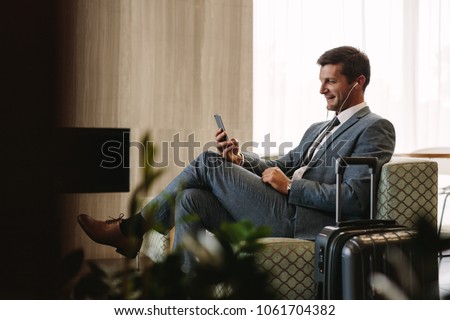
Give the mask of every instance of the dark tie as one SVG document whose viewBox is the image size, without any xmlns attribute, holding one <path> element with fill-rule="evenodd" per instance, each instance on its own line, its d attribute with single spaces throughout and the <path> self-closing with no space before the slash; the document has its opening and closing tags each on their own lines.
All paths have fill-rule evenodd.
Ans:
<svg viewBox="0 0 450 320">
<path fill-rule="evenodd" d="M 322 132 L 317 138 L 311 145 L 309 149 L 305 158 L 302 163 L 302 166 L 307 166 L 312 159 L 314 154 L 316 150 L 319 146 L 321 142 L 331 131 L 334 127 L 339 125 L 341 123 L 340 122 L 337 117 L 334 117 L 325 128 Z"/>
</svg>

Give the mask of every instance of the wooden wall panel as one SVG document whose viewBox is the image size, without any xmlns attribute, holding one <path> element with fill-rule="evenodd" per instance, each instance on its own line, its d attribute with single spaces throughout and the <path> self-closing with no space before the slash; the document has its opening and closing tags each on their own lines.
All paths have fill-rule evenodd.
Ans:
<svg viewBox="0 0 450 320">
<path fill-rule="evenodd" d="M 219 111 L 223 116 L 228 130 L 241 141 L 250 141 L 252 132 L 252 0 L 74 0 L 66 3 L 63 11 L 62 54 L 61 64 L 63 96 L 58 115 L 59 125 L 73 127 L 130 127 L 132 141 L 138 141 L 147 130 L 160 150 L 159 159 L 165 173 L 154 185 L 149 195 L 159 192 L 183 167 L 180 163 L 186 164 L 210 142 L 216 129 L 213 114 Z M 116 257 L 113 249 L 93 244 L 82 232 L 76 223 L 76 216 L 80 213 L 88 213 L 101 219 L 127 212 L 129 193 L 112 193 L 108 194 L 67 194 L 61 197 L 61 213 L 65 220 L 63 234 L 65 252 L 83 246 L 88 258 Z M 139 181 L 138 159 L 139 153 L 137 148 L 131 148 L 131 183 L 132 189 Z M 176 139 L 187 142 L 190 136 L 201 145 L 191 150 L 174 150 L 167 146 Z M 179 152 L 182 156 L 173 158 Z"/>
</svg>

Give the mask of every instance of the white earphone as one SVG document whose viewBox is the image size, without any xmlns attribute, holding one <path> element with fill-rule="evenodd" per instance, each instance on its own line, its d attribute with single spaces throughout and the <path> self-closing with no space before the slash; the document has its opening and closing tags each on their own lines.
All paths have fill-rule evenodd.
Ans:
<svg viewBox="0 0 450 320">
<path fill-rule="evenodd" d="M 349 91 L 344 101 L 341 105 L 339 109 L 338 114 L 340 113 L 343 106 L 345 104 L 354 88 L 360 83 L 358 82 L 356 82 Z"/>
</svg>

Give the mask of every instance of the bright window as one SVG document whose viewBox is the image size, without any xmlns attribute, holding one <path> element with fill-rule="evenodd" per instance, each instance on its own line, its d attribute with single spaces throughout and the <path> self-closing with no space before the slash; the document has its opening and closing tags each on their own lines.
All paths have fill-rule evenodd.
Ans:
<svg viewBox="0 0 450 320">
<path fill-rule="evenodd" d="M 319 67 L 316 63 L 318 57 L 326 50 L 343 45 L 353 45 L 367 53 L 371 61 L 372 72 L 371 81 L 366 91 L 366 99 L 372 111 L 392 121 L 397 131 L 397 143 L 396 152 L 409 152 L 420 148 L 450 146 L 450 0 L 323 0 L 319 1 L 305 0 L 254 0 L 254 17 L 254 94 L 253 98 L 254 108 L 254 140 L 258 145 L 257 152 L 274 154 L 297 145 L 304 132 L 313 122 L 322 121 L 327 118 L 324 99 L 319 93 Z M 264 148 L 262 141 L 272 142 L 271 150 Z"/>
</svg>

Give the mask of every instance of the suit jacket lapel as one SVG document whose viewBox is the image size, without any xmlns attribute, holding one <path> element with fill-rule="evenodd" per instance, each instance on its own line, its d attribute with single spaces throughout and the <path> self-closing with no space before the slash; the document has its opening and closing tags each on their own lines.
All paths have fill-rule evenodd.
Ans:
<svg viewBox="0 0 450 320">
<path fill-rule="evenodd" d="M 365 107 L 359 111 L 349 119 L 342 124 L 325 142 L 324 144 L 318 151 L 314 157 L 312 161 L 312 163 L 316 160 L 321 158 L 325 152 L 335 140 L 337 140 L 339 137 L 341 135 L 349 129 L 362 118 L 365 116 L 370 113 L 370 111 L 369 107 Z"/>
<path fill-rule="evenodd" d="M 314 132 L 308 137 L 307 136 L 307 141 L 304 145 L 301 151 L 303 153 L 296 159 L 294 167 L 294 171 L 300 167 L 302 163 L 305 158 L 308 151 L 312 144 L 317 138 L 320 134 L 325 128 L 331 120 L 330 121 L 326 121 L 321 124 L 323 125 L 318 126 Z"/>
</svg>

